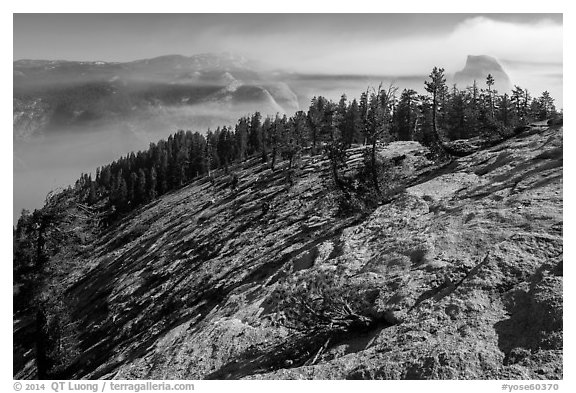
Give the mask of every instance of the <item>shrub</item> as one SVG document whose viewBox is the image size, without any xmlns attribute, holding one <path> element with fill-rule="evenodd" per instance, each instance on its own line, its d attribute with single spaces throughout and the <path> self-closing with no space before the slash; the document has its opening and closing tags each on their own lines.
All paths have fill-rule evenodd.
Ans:
<svg viewBox="0 0 576 393">
<path fill-rule="evenodd" d="M 556 115 L 556 116 L 552 118 L 547 121 L 548 126 L 554 127 L 558 127 L 563 125 L 563 116 L 561 115 Z"/>
<path fill-rule="evenodd" d="M 389 159 L 381 157 L 376 158 L 375 169 L 380 192 L 379 193 L 374 184 L 371 160 L 368 149 L 364 155 L 364 164 L 358 175 L 358 183 L 357 194 L 369 205 L 376 205 L 382 202 L 388 201 L 403 191 L 405 186 L 402 180 L 402 166 L 395 165 L 394 159 Z"/>
<path fill-rule="evenodd" d="M 406 170 L 401 164 L 405 156 L 396 157 L 392 159 L 383 158 L 379 156 L 376 160 L 376 173 L 379 191 L 377 190 L 374 181 L 374 174 L 369 150 L 364 151 L 364 163 L 358 170 L 354 170 L 340 177 L 340 187 L 335 187 L 331 177 L 329 186 L 332 190 L 334 198 L 338 208 L 337 213 L 338 216 L 348 216 L 359 213 L 364 214 L 370 214 L 377 206 L 390 201 L 405 190 L 406 186 L 406 177 L 402 170 Z"/>
<path fill-rule="evenodd" d="M 378 319 L 377 314 L 374 310 L 374 302 L 379 293 L 378 289 L 361 282 L 355 282 L 338 275 L 333 271 L 324 270 L 310 274 L 308 270 L 305 275 L 291 276 L 276 289 L 272 296 L 276 299 L 277 313 L 284 316 L 283 324 L 287 327 L 300 331 L 321 330 L 343 330 L 348 331 L 369 328 Z"/>
</svg>

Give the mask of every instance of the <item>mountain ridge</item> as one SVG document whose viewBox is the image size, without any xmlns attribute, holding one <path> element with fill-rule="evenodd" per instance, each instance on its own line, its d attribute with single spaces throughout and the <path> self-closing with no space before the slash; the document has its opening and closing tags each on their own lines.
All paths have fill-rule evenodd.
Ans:
<svg viewBox="0 0 576 393">
<path fill-rule="evenodd" d="M 174 123 L 188 123 L 190 128 L 189 109 L 200 111 L 202 105 L 218 103 L 218 97 L 227 110 L 221 110 L 219 116 L 205 124 L 204 116 L 197 116 L 196 125 L 205 128 L 219 126 L 236 120 L 240 113 L 259 111 L 266 114 L 289 113 L 298 110 L 299 104 L 297 96 L 287 84 L 272 79 L 255 66 L 256 62 L 231 54 L 200 54 L 192 56 L 171 55 L 125 62 L 88 62 L 32 60 L 19 60 L 14 62 L 14 119 L 13 130 L 15 139 L 24 141 L 36 135 L 81 127 L 109 127 L 111 121 L 120 126 L 124 123 L 136 122 L 159 106 L 177 109 L 168 117 L 155 114 L 156 122 L 165 123 L 165 128 L 174 129 Z M 256 93 L 245 98 L 241 92 L 247 89 Z M 245 86 L 238 94 L 233 87 L 238 85 Z"/>
</svg>

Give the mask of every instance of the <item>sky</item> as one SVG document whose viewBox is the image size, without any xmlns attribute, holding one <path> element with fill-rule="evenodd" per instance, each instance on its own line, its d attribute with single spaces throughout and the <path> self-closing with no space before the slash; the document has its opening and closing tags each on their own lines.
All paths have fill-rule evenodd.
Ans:
<svg viewBox="0 0 576 393">
<path fill-rule="evenodd" d="M 453 73 L 463 68 L 468 55 L 491 55 L 502 63 L 514 82 L 538 93 L 548 88 L 562 103 L 563 19 L 562 14 L 389 14 L 14 14 L 14 60 L 25 59 L 127 61 L 171 54 L 190 55 L 207 52 L 230 52 L 246 56 L 269 67 L 304 73 L 389 75 L 404 76 L 427 74 L 432 66 L 438 65 Z"/>
<path fill-rule="evenodd" d="M 270 14 L 14 14 L 14 58 L 120 61 L 126 61 L 169 54 L 191 55 L 196 53 L 229 51 L 244 54 L 275 65 L 300 71 L 346 73 L 407 73 L 420 69 L 414 62 L 424 57 L 448 63 L 463 62 L 466 54 L 488 54 L 517 61 L 558 63 L 562 61 L 562 14 Z"/>
</svg>

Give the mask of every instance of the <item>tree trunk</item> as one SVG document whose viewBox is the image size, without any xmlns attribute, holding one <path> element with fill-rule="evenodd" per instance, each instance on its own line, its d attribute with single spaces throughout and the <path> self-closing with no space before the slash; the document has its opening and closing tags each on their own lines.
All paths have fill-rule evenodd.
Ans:
<svg viewBox="0 0 576 393">
<path fill-rule="evenodd" d="M 432 112 L 433 110 L 432 117 L 433 133 L 435 138 L 439 139 L 438 136 L 436 121 L 437 100 L 436 96 L 436 92 L 435 91 L 433 95 L 433 99 Z"/>
<path fill-rule="evenodd" d="M 378 182 L 378 177 L 376 165 L 376 149 L 377 139 L 375 136 L 372 143 L 371 160 L 371 169 L 373 181 L 374 186 L 378 194 L 380 195 L 381 193 Z"/>
<path fill-rule="evenodd" d="M 335 160 L 333 160 L 332 165 L 333 176 L 334 178 L 335 184 L 339 189 L 343 189 L 341 181 L 340 181 L 337 168 L 337 164 Z"/>
<path fill-rule="evenodd" d="M 441 139 L 437 128 L 436 120 L 437 102 L 437 98 L 436 93 L 435 91 L 433 95 L 433 99 L 432 112 L 433 138 L 438 146 L 442 151 L 445 155 L 446 153 L 446 147 Z"/>
<path fill-rule="evenodd" d="M 274 147 L 272 151 L 272 157 L 271 166 L 271 170 L 274 171 L 276 159 L 276 148 Z"/>
<path fill-rule="evenodd" d="M 39 225 L 38 233 L 38 237 L 36 247 L 36 267 L 40 272 L 43 267 L 45 259 L 44 251 L 45 237 L 44 239 L 46 227 L 43 217 L 41 221 Z"/>
<path fill-rule="evenodd" d="M 314 124 L 312 127 L 312 146 L 311 155 L 316 155 L 317 136 L 316 126 Z"/>
<path fill-rule="evenodd" d="M 493 97 L 492 92 L 490 86 L 488 90 L 489 90 L 490 104 L 490 108 L 491 118 L 494 119 L 494 110 Z"/>
<path fill-rule="evenodd" d="M 39 308 L 36 313 L 36 331 L 35 338 L 36 354 L 36 358 L 37 378 L 40 380 L 44 380 L 48 379 L 49 361 L 46 352 L 47 350 L 46 346 L 47 342 L 46 327 L 46 318 L 44 312 Z"/>
</svg>

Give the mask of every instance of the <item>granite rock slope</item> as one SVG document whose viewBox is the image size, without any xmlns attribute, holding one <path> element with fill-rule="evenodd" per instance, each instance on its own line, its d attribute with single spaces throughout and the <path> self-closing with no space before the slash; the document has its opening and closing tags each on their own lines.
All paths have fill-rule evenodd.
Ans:
<svg viewBox="0 0 576 393">
<path fill-rule="evenodd" d="M 508 379 L 562 379 L 562 136 L 558 131 L 547 131 L 540 134 L 519 137 L 500 145 L 459 160 L 445 173 L 408 189 L 407 194 L 390 205 L 380 207 L 362 225 L 345 230 L 342 237 L 347 252 L 335 263 L 348 265 L 352 271 L 383 284 L 378 300 L 388 309 L 393 305 L 401 323 L 375 333 L 368 344 L 359 348 L 355 338 L 332 349 L 325 356 L 331 360 L 311 367 L 277 370 L 254 378 Z"/>
<path fill-rule="evenodd" d="M 64 284 L 68 310 L 76 322 L 78 355 L 67 369 L 71 378 L 166 379 L 242 378 L 259 379 L 562 379 L 562 129 L 538 128 L 527 132 L 438 168 L 428 159 L 428 151 L 416 142 L 395 142 L 379 152 L 393 161 L 406 189 L 370 212 L 342 215 L 332 192 L 326 186 L 330 175 L 327 161 L 306 156 L 296 171 L 288 171 L 283 162 L 275 172 L 253 159 L 235 170 L 239 177 L 238 190 L 230 190 L 228 175 L 217 175 L 213 183 L 201 179 L 138 210 L 86 246 L 83 256 L 71 256 L 67 263 L 75 267 Z M 339 299 L 320 299 L 326 304 L 338 300 L 351 310 L 344 315 L 351 320 L 361 315 L 369 322 L 359 327 L 350 322 L 338 329 L 334 324 L 295 329 L 290 322 L 302 322 L 302 315 L 286 306 L 289 294 L 336 294 Z M 351 172 L 361 161 L 360 149 L 353 150 L 349 158 Z M 19 378 L 32 372 L 32 359 L 24 369 L 15 372 Z M 326 276 L 333 287 L 321 287 Z"/>
</svg>

